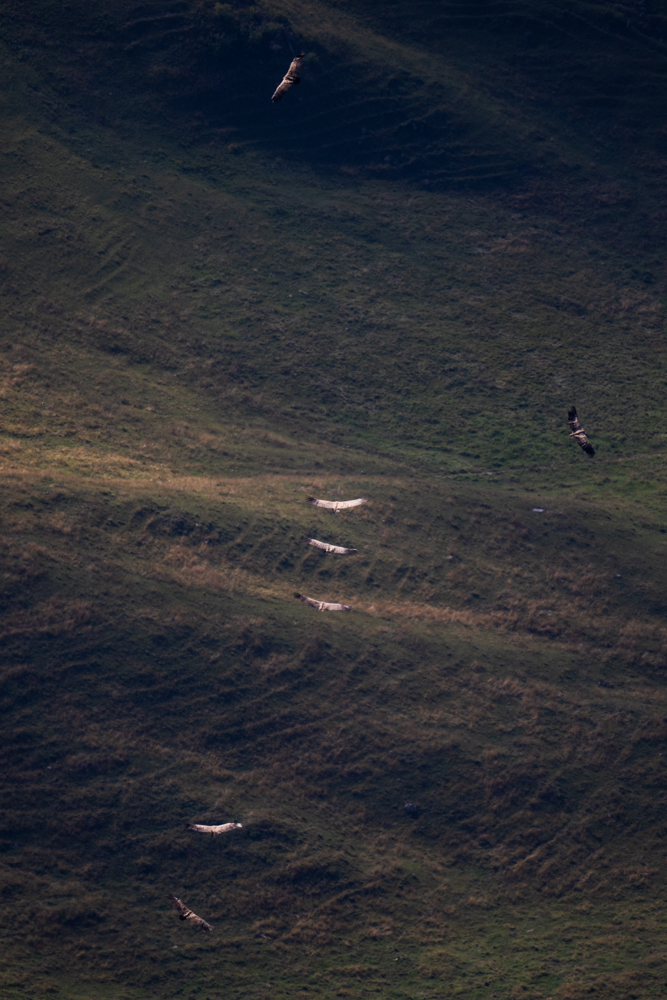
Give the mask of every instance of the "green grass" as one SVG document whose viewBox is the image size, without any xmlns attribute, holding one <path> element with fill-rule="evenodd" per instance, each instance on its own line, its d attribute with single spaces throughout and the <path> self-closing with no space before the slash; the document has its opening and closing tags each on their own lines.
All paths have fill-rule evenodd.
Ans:
<svg viewBox="0 0 667 1000">
<path fill-rule="evenodd" d="M 619 998 L 664 995 L 664 760 L 667 725 L 665 594 L 664 18 L 660 10 L 573 1 L 567 13 L 547 3 L 284 4 L 40 3 L 29 20 L 18 2 L 5 5 L 0 63 L 3 145 L 0 369 L 3 615 L 0 878 L 4 933 L 0 969 L 3 996 L 132 999 L 143 997 Z M 308 49 L 302 86 L 275 108 L 268 99 L 289 57 L 289 43 Z M 180 924 L 166 901 L 172 891 L 216 927 L 205 940 Z M 304 503 L 308 496 L 369 496 L 368 505 L 333 517 Z M 574 402 L 598 454 L 589 461 L 567 437 L 566 409 Z M 240 820 L 244 830 L 213 840 L 186 832 L 186 822 Z M 293 599 L 295 591 L 352 604 L 350 615 L 319 615 Z M 356 546 L 357 556 L 337 560 L 306 545 L 309 535 Z"/>
</svg>

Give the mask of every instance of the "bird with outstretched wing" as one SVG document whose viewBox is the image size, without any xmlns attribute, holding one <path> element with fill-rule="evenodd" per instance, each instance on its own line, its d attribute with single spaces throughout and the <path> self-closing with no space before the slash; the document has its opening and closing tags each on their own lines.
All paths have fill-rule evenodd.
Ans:
<svg viewBox="0 0 667 1000">
<path fill-rule="evenodd" d="M 312 505 L 326 509 L 336 513 L 344 509 L 349 509 L 363 504 L 367 502 L 367 498 L 358 498 L 347 501 L 330 501 L 314 498 L 316 497 L 308 497 L 307 502 Z"/>
<path fill-rule="evenodd" d="M 208 923 L 192 911 L 176 896 L 170 894 L 169 899 L 172 905 L 177 911 L 181 920 L 190 920 L 196 928 L 201 929 L 208 933 L 212 931 L 213 927 Z"/>
<path fill-rule="evenodd" d="M 329 603 L 315 600 L 299 593 L 295 593 L 294 596 L 304 603 L 320 611 L 351 611 L 351 606 L 338 603 Z"/>
<path fill-rule="evenodd" d="M 205 833 L 210 833 L 214 837 L 229 831 L 242 828 L 242 823 L 230 822 L 218 825 L 192 824 L 187 824 L 187 830 Z"/>
<path fill-rule="evenodd" d="M 330 544 L 313 538 L 309 538 L 308 541 L 310 545 L 321 549 L 328 553 L 341 554 L 350 554 L 358 552 L 357 548 L 351 548 Z"/>
<path fill-rule="evenodd" d="M 587 455 L 591 457 L 595 456 L 595 450 L 589 441 L 586 434 L 579 421 L 575 406 L 570 406 L 568 413 L 568 422 L 571 429 L 570 437 L 575 439 Z"/>
<path fill-rule="evenodd" d="M 272 96 L 272 102 L 276 103 L 282 99 L 283 97 L 292 86 L 300 83 L 300 72 L 305 53 L 299 51 L 292 61 L 286 74 Z"/>
</svg>

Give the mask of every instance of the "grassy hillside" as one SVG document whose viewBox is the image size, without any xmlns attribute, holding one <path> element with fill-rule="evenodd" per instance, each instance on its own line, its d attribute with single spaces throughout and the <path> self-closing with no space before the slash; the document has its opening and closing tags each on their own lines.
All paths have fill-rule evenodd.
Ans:
<svg viewBox="0 0 667 1000">
<path fill-rule="evenodd" d="M 665 594 L 664 14 L 657 4 L 441 3 L 195 3 L 19 4 L 3 7 L 0 88 L 3 109 L 1 307 L 2 600 L 0 894 L 4 924 L 0 979 L 5 997 L 418 997 L 641 998 L 663 996 L 667 720 Z M 297 45 L 308 50 L 302 85 L 275 108 L 268 99 Z M 194 934 L 167 905 L 173 892 L 216 927 L 209 938 Z M 368 496 L 368 505 L 334 516 L 305 504 L 307 496 Z M 590 461 L 568 438 L 566 411 L 574 402 L 598 454 Z M 320 615 L 294 600 L 294 591 L 353 605 L 350 615 Z M 214 840 L 185 831 L 186 823 L 237 820 L 244 829 Z M 311 536 L 357 547 L 350 558 L 327 556 L 306 545 Z"/>
</svg>

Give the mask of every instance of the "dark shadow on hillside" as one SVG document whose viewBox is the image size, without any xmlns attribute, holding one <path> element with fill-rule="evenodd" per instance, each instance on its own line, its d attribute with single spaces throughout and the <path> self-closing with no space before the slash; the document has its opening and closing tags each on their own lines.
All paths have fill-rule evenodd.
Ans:
<svg viewBox="0 0 667 1000">
<path fill-rule="evenodd" d="M 450 73 L 443 64 L 402 49 L 367 31 L 359 38 L 353 27 L 337 34 L 304 15 L 305 32 L 267 4 L 227 5 L 208 3 L 125 3 L 120 0 L 101 11 L 86 4 L 72 4 L 65 15 L 48 10 L 28 24 L 18 3 L 12 7 L 7 32 L 26 56 L 48 59 L 50 81 L 62 95 L 101 123 L 133 128 L 163 118 L 163 126 L 182 145 L 210 144 L 240 154 L 251 149 L 338 172 L 348 177 L 412 178 L 428 185 L 483 186 L 512 183 L 537 165 L 530 151 L 522 148 L 495 110 L 478 101 L 474 86 Z M 278 106 L 269 100 L 298 46 L 307 51 L 300 88 L 294 88 Z"/>
</svg>

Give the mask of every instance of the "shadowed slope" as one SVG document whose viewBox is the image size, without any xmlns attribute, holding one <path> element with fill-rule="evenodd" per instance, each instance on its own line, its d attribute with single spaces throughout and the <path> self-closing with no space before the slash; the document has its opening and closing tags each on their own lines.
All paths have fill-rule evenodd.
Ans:
<svg viewBox="0 0 667 1000">
<path fill-rule="evenodd" d="M 3 286 L 9 341 L 30 335 L 80 341 L 138 362 L 156 361 L 208 394 L 220 406 L 247 399 L 273 420 L 310 426 L 376 448 L 390 445 L 449 467 L 575 464 L 562 445 L 562 415 L 573 402 L 585 409 L 604 459 L 662 450 L 662 427 L 654 418 L 663 395 L 662 221 L 649 171 L 619 179 L 624 139 L 605 165 L 591 166 L 595 136 L 575 180 L 556 163 L 576 162 L 583 135 L 555 130 L 556 159 L 520 189 L 501 199 L 406 190 L 310 173 L 305 162 L 319 169 L 314 127 L 271 119 L 268 59 L 283 63 L 301 8 L 286 9 L 292 28 L 270 6 L 141 8 L 119 3 L 101 13 L 90 5 L 43 9 L 43 19 L 27 24 L 10 5 L 8 35 L 16 41 L 3 66 L 10 127 L 6 131 Z M 476 82 L 460 82 L 457 101 L 430 92 L 423 97 L 435 115 L 455 106 L 462 123 L 519 160 L 545 145 L 519 123 L 571 107 L 569 90 L 547 107 L 502 88 L 511 68 L 500 56 L 515 35 L 495 30 L 502 6 L 469 23 L 453 10 L 451 32 L 424 17 L 419 52 L 388 37 L 398 29 L 400 9 L 381 34 L 325 7 L 310 49 L 319 60 L 332 47 L 326 87 L 314 78 L 300 89 L 321 107 L 340 98 L 330 143 L 343 142 L 355 102 L 339 91 L 360 67 L 373 78 L 356 88 L 362 101 L 375 98 L 408 122 L 421 87 L 407 82 L 395 99 L 387 77 L 401 60 L 419 62 L 424 73 L 461 73 L 438 49 L 456 46 L 457 31 L 477 40 L 466 56 Z M 567 32 L 536 53 L 531 72 L 551 73 L 568 88 L 569 70 L 558 67 Z M 622 55 L 640 76 L 646 58 L 663 67 L 661 52 L 638 39 Z M 605 34 L 595 52 L 605 66 L 623 38 Z M 157 58 L 177 76 L 172 89 L 154 76 Z M 434 154 L 440 157 L 453 134 L 449 128 L 436 128 Z M 588 21 L 578 20 L 575 42 L 590 47 Z M 645 133 L 632 149 L 646 156 L 653 140 Z M 492 80 L 503 94 L 500 105 L 484 96 Z M 470 133 L 460 148 L 474 157 L 478 142 Z M 226 120 L 250 145 L 229 142 Z M 654 139 L 660 115 L 658 98 L 651 100 Z M 593 84 L 572 87 L 583 100 Z M 301 146 L 280 146 L 289 132 Z M 225 84 L 209 75 L 231 73 Z M 189 94 L 189 111 L 176 106 Z"/>
<path fill-rule="evenodd" d="M 660 14 L 624 13 L 617 5 L 573 3 L 568 10 L 544 3 L 455 4 L 385 5 L 362 4 L 342 11 L 338 5 L 264 2 L 235 6 L 192 2 L 140 4 L 118 0 L 101 10 L 89 4 L 41 5 L 41 17 L 27 24 L 21 6 L 10 2 L 5 12 L 8 37 L 44 66 L 49 83 L 72 104 L 125 130 L 145 129 L 148 108 L 180 143 L 233 143 L 235 152 L 251 148 L 335 169 L 362 170 L 367 176 L 414 177 L 448 185 L 490 185 L 513 183 L 525 172 L 588 167 L 590 138 L 602 143 L 609 156 L 631 155 L 634 167 L 650 176 L 649 147 L 656 163 L 664 153 L 659 123 L 664 116 L 664 26 Z M 285 59 L 305 47 L 304 84 L 292 101 L 272 108 L 269 99 L 284 70 Z M 637 156 L 637 129 L 641 129 L 641 154 Z"/>
</svg>

